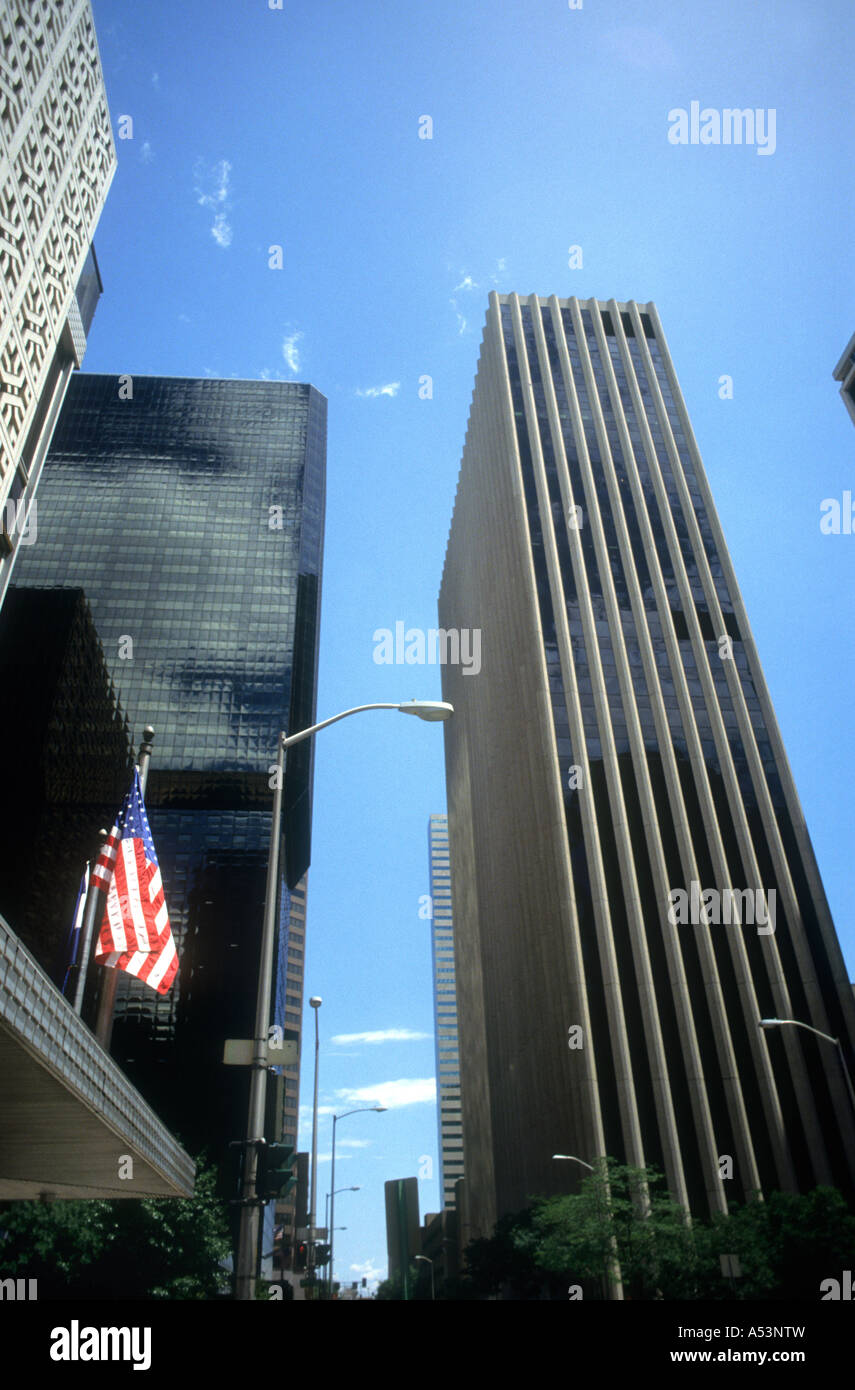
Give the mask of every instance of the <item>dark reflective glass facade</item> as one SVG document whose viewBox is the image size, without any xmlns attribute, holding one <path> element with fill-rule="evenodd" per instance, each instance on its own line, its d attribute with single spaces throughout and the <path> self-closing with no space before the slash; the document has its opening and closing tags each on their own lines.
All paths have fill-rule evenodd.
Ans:
<svg viewBox="0 0 855 1390">
<path fill-rule="evenodd" d="M 313 387 L 295 383 L 78 375 L 72 379 L 39 490 L 39 537 L 16 569 L 16 585 L 82 589 L 136 747 L 148 722 L 156 732 L 146 800 L 181 965 L 176 986 L 164 997 L 122 974 L 112 1049 L 145 1096 L 191 1147 L 207 1143 L 219 1148 L 239 1134 L 247 1074 L 221 1065 L 224 1039 L 251 1036 L 270 824 L 271 774 L 279 731 L 304 727 L 314 720 L 325 490 L 326 401 Z M 300 1025 L 305 883 L 310 851 L 312 760 L 310 742 L 286 766 L 283 869 L 273 1020 L 296 1031 Z M 285 1106 L 296 1141 L 296 1069 L 290 1069 Z"/>
<path fill-rule="evenodd" d="M 94 248 L 91 244 L 75 290 L 75 294 L 84 332 L 88 336 L 100 296 L 103 292 L 103 288 Z"/>
<path fill-rule="evenodd" d="M 820 1181 L 855 1190 L 855 1126 L 835 1048 L 796 1028 L 760 1032 L 760 1017 L 796 1018 L 841 1039 L 851 1068 L 855 1062 L 855 1004 L 769 696 L 655 306 L 492 295 L 439 605 L 443 627 L 482 626 L 483 672 L 475 683 L 446 668 L 442 690 L 457 711 L 446 730 L 467 1180 L 481 1183 L 487 1216 L 521 1205 L 529 1191 L 565 1191 L 567 1178 L 542 1158 L 551 1152 L 612 1156 L 665 1170 L 673 1194 L 696 1211 L 721 1210 L 759 1190 L 805 1190 Z M 672 921 L 673 892 L 692 893 L 710 893 L 708 920 Z M 514 729 L 517 702 L 526 714 L 503 757 L 495 719 Z M 567 1049 L 566 1029 L 580 1025 L 585 1045 Z M 487 1097 L 468 1113 L 466 1097 L 480 1091 Z M 734 912 L 715 921 L 728 893 Z M 528 1000 L 519 1020 L 508 1000 Z"/>
</svg>

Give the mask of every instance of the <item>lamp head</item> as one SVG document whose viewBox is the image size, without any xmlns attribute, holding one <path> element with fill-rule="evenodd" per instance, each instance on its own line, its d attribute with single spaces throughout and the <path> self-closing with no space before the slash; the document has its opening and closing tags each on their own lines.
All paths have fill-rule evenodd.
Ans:
<svg viewBox="0 0 855 1390">
<path fill-rule="evenodd" d="M 399 704 L 398 708 L 400 712 L 417 715 L 421 719 L 430 722 L 444 721 L 450 717 L 454 711 L 452 705 L 446 702 L 438 701 L 421 701 L 413 700 Z"/>
</svg>

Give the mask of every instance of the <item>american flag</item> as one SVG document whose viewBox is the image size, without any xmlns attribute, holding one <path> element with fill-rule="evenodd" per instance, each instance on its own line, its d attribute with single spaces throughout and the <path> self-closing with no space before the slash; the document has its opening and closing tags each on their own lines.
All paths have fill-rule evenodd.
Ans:
<svg viewBox="0 0 855 1390">
<path fill-rule="evenodd" d="M 168 993 L 178 969 L 178 960 L 165 902 L 160 872 L 143 801 L 138 772 L 135 768 L 131 788 L 93 871 L 93 880 L 107 895 L 95 958 L 100 964 L 132 974 L 162 994 Z"/>
</svg>

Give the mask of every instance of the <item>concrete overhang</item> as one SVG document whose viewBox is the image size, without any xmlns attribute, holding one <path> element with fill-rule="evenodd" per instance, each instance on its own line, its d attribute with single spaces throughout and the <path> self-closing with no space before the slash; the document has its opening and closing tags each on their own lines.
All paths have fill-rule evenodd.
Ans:
<svg viewBox="0 0 855 1390">
<path fill-rule="evenodd" d="M 153 1112 L 0 916 L 0 1199 L 192 1197 L 196 1165 Z"/>
</svg>

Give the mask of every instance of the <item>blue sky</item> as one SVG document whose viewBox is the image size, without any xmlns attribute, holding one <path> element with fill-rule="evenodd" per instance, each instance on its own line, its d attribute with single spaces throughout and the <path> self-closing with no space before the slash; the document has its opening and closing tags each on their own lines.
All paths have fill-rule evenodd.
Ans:
<svg viewBox="0 0 855 1390">
<path fill-rule="evenodd" d="M 105 286 L 84 368 L 91 371 L 308 380 L 329 398 L 328 499 L 318 716 L 362 702 L 440 697 L 439 669 L 375 665 L 374 629 L 436 625 L 436 599 L 489 290 L 656 301 L 731 551 L 851 974 L 855 978 L 855 925 L 849 880 L 855 754 L 849 732 L 855 644 L 855 537 L 820 533 L 820 501 L 853 488 L 853 429 L 830 375 L 855 326 L 851 232 L 851 10 L 845 0 L 721 0 L 716 6 L 568 0 L 283 0 L 281 11 L 264 0 L 93 0 L 115 134 L 130 115 L 133 138 L 117 140 L 119 166 L 95 240 Z M 336 725 L 317 740 L 313 863 L 309 879 L 306 994 L 321 994 L 321 1155 L 329 1153 L 330 1112 L 384 1101 L 387 1114 L 354 1116 L 340 1124 L 336 1183 L 362 1189 L 338 1199 L 337 1276 L 346 1280 L 386 1269 L 383 1182 L 434 1165 L 434 1179 L 420 1181 L 421 1213 L 438 1209 L 429 927 L 417 911 L 427 884 L 427 816 L 445 808 L 442 729 L 380 711 Z M 671 144 L 667 113 L 695 102 L 776 112 L 776 147 Z M 718 397 L 721 375 L 733 377 L 733 400 Z M 582 246 L 582 268 L 570 269 L 569 246 Z M 420 117 L 432 117 L 432 139 L 419 139 Z M 432 399 L 418 396 L 423 375 L 433 378 Z M 321 1213 L 329 1162 L 318 1169 Z"/>
</svg>

